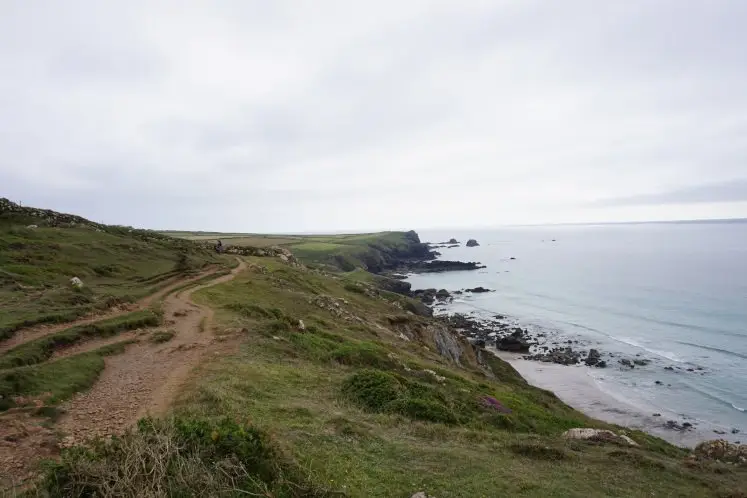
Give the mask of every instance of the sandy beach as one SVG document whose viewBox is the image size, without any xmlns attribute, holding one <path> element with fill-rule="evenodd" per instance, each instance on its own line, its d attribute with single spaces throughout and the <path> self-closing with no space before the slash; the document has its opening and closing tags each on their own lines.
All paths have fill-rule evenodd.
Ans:
<svg viewBox="0 0 747 498">
<path fill-rule="evenodd" d="M 489 348 L 497 356 L 511 364 L 528 382 L 535 386 L 552 391 L 564 402 L 589 416 L 611 423 L 644 431 L 659 437 L 673 444 L 684 447 L 693 447 L 704 440 L 725 439 L 734 442 L 747 439 L 747 435 L 735 434 L 718 435 L 713 432 L 713 428 L 701 422 L 696 422 L 696 428 L 682 432 L 670 429 L 665 426 L 667 420 L 677 420 L 680 416 L 675 413 L 660 412 L 662 417 L 654 417 L 652 408 L 636 405 L 627 400 L 615 396 L 612 385 L 607 389 L 603 374 L 592 376 L 590 368 L 583 366 L 568 366 L 524 360 L 520 354 L 508 353 Z"/>
</svg>

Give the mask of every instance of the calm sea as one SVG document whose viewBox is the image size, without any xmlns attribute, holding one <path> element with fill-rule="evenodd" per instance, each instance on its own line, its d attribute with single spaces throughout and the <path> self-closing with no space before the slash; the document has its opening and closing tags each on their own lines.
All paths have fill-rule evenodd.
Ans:
<svg viewBox="0 0 747 498">
<path fill-rule="evenodd" d="M 488 266 L 485 270 L 411 276 L 413 288 L 445 288 L 451 291 L 480 285 L 497 291 L 493 293 L 460 296 L 447 310 L 484 314 L 505 314 L 524 326 L 549 332 L 551 336 L 579 340 L 583 348 L 594 347 L 613 355 L 608 369 L 588 369 L 588 374 L 597 380 L 606 392 L 638 409 L 692 422 L 709 433 L 714 429 L 728 432 L 727 439 L 747 441 L 747 433 L 731 434 L 732 429 L 747 430 L 747 223 L 638 224 L 506 228 L 487 231 L 420 231 L 422 241 L 441 242 L 455 236 L 463 245 L 452 249 L 440 249 L 443 259 L 479 261 Z M 618 358 L 649 358 L 652 364 L 630 370 L 618 364 Z M 467 238 L 476 238 L 481 245 L 475 248 L 464 247 Z"/>
</svg>

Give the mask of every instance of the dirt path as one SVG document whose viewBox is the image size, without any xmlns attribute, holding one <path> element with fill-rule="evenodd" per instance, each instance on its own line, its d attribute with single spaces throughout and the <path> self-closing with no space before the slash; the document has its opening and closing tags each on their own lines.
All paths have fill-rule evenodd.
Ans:
<svg viewBox="0 0 747 498">
<path fill-rule="evenodd" d="M 125 353 L 106 358 L 106 367 L 96 384 L 88 391 L 77 395 L 60 407 L 66 412 L 56 426 L 66 436 L 62 445 L 70 445 L 94 436 L 103 436 L 120 433 L 138 419 L 146 415 L 161 415 L 165 413 L 191 371 L 208 351 L 219 351 L 227 347 L 211 331 L 212 310 L 191 302 L 191 294 L 201 289 L 229 281 L 246 268 L 246 263 L 242 261 L 230 274 L 218 278 L 206 284 L 196 286 L 166 297 L 163 307 L 167 325 L 158 329 L 174 331 L 175 335 L 170 341 L 162 344 L 154 344 L 146 338 L 128 347 Z M 94 349 L 104 344 L 92 342 L 80 347 Z M 127 335 L 117 337 L 116 342 L 127 339 Z"/>
<path fill-rule="evenodd" d="M 192 277 L 178 279 L 154 293 L 136 302 L 115 307 L 103 313 L 97 314 L 62 324 L 36 326 L 26 329 L 22 329 L 18 331 L 12 336 L 4 341 L 0 341 L 0 354 L 27 342 L 49 335 L 74 326 L 88 324 L 122 315 L 128 313 L 144 309 L 151 305 L 155 301 L 170 293 L 174 289 L 189 282 L 197 280 L 219 270 L 214 268 Z"/>
</svg>

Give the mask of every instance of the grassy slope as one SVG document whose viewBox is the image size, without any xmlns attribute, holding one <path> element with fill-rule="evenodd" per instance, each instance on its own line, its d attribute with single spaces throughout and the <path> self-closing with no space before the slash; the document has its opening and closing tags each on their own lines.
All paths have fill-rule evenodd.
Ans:
<svg viewBox="0 0 747 498">
<path fill-rule="evenodd" d="M 322 483 L 355 496 L 404 497 L 423 489 L 441 498 L 463 496 L 727 496 L 747 482 L 744 470 L 689 469 L 682 464 L 685 452 L 641 433 L 628 433 L 643 446 L 638 449 L 561 440 L 560 433 L 571 426 L 607 426 L 570 409 L 549 393 L 530 387 L 506 364 L 496 359 L 492 364 L 497 380 L 486 377 L 467 353 L 464 357 L 464 369 L 449 365 L 434 349 L 416 341 L 406 342 L 398 338 L 398 329 L 416 330 L 428 322 L 404 314 L 385 299 L 368 296 L 352 290 L 351 281 L 305 272 L 259 258 L 255 263 L 268 266 L 269 272 L 252 271 L 229 283 L 198 292 L 197 299 L 216 308 L 218 320 L 227 327 L 246 327 L 247 333 L 241 354 L 206 364 L 178 406 L 181 413 L 204 418 L 229 417 L 248 421 L 270 432 L 279 445 Z M 323 295 L 347 300 L 341 308 L 363 320 L 348 320 L 312 303 Z M 493 413 L 472 402 L 481 395 L 492 395 L 514 411 L 509 416 Z M 386 389 L 371 389 L 370 381 L 383 373 L 395 379 L 395 401 L 387 402 Z M 422 370 L 431 369 L 448 379 L 441 385 Z M 308 330 L 303 333 L 295 328 L 298 318 L 303 320 Z"/>
<path fill-rule="evenodd" d="M 213 253 L 190 242 L 162 236 L 154 232 L 116 227 L 95 228 L 78 225 L 61 228 L 45 226 L 43 222 L 16 213 L 0 212 L 0 339 L 11 335 L 16 329 L 38 323 L 63 322 L 70 321 L 95 309 L 105 309 L 118 302 L 129 301 L 149 293 L 167 280 L 183 272 L 220 260 Z M 69 281 L 72 276 L 78 276 L 86 285 L 80 292 L 71 288 Z M 25 226 L 36 221 L 40 228 L 29 229 Z"/>
</svg>

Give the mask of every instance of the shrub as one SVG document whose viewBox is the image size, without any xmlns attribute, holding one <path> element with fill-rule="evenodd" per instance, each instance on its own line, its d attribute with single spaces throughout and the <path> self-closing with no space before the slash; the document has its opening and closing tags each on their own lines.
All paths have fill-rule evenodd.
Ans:
<svg viewBox="0 0 747 498">
<path fill-rule="evenodd" d="M 343 386 L 343 393 L 350 399 L 368 410 L 381 412 L 388 410 L 390 404 L 395 401 L 406 392 L 405 387 L 397 376 L 385 372 L 373 370 L 364 370 L 354 374 L 347 379 Z"/>
<path fill-rule="evenodd" d="M 326 490 L 311 485 L 296 468 L 284 460 L 265 434 L 252 426 L 240 424 L 228 419 L 213 421 L 203 419 L 176 418 L 166 421 L 142 419 L 135 429 L 109 441 L 97 440 L 85 447 L 75 447 L 63 450 L 59 462 L 49 463 L 37 492 L 53 497 L 76 496 L 201 496 L 234 495 L 303 497 L 331 496 Z"/>
<path fill-rule="evenodd" d="M 390 411 L 401 414 L 413 419 L 450 424 L 456 424 L 458 421 L 456 416 L 444 405 L 432 399 L 410 398 L 399 398 L 388 407 Z"/>
<path fill-rule="evenodd" d="M 362 342 L 358 343 L 346 342 L 330 353 L 330 359 L 344 365 L 355 366 L 361 366 L 385 369 L 396 367 L 396 362 L 387 356 L 387 352 L 381 347 L 375 344 L 368 342 Z"/>
</svg>

